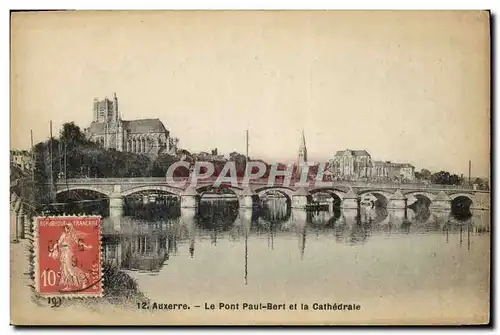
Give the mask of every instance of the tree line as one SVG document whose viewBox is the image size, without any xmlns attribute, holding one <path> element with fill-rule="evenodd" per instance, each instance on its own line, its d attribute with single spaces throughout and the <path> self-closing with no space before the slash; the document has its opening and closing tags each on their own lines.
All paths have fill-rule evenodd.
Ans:
<svg viewBox="0 0 500 335">
<path fill-rule="evenodd" d="M 423 181 L 428 181 L 433 184 L 452 185 L 462 185 L 469 182 L 461 175 L 453 174 L 446 171 L 441 171 L 433 173 L 427 169 L 423 169 L 420 171 L 415 172 L 415 179 Z M 489 184 L 488 180 L 480 178 L 476 178 L 470 182 L 479 186 L 477 187 L 482 190 L 489 190 Z"/>
</svg>

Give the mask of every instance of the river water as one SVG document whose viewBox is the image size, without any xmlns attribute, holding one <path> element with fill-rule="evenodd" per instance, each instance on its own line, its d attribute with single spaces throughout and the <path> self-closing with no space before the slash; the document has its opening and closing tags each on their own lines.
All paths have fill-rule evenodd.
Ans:
<svg viewBox="0 0 500 335">
<path fill-rule="evenodd" d="M 426 208 L 399 210 L 363 207 L 359 210 L 343 210 L 335 208 L 331 211 L 309 212 L 291 209 L 284 199 L 268 200 L 260 209 L 239 209 L 236 201 L 202 201 L 198 209 L 182 209 L 177 206 L 166 207 L 161 210 L 137 209 L 122 217 L 105 218 L 103 224 L 104 257 L 107 262 L 112 262 L 136 279 L 140 290 L 152 300 L 167 303 L 185 303 L 203 308 L 205 302 L 219 303 L 264 302 L 294 302 L 301 303 L 328 302 L 359 303 L 373 311 L 373 317 L 382 320 L 399 311 L 398 304 L 405 302 L 404 306 L 419 307 L 422 314 L 440 313 L 452 317 L 483 315 L 487 309 L 489 296 L 490 219 L 488 211 L 473 211 L 470 215 L 460 216 L 447 212 L 433 212 Z M 445 313 L 456 304 L 462 307 L 454 313 Z"/>
</svg>

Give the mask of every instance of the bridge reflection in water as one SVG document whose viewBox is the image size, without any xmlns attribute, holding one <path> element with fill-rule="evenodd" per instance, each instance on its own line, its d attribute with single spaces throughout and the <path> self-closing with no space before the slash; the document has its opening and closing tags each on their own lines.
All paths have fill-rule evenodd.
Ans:
<svg viewBox="0 0 500 335">
<path fill-rule="evenodd" d="M 459 243 L 471 248 L 471 243 L 477 235 L 489 231 L 489 212 L 477 211 L 463 215 L 455 215 L 448 211 L 431 211 L 425 206 L 398 210 L 379 207 L 363 207 L 356 209 L 341 209 L 336 207 L 329 211 L 310 212 L 298 209 L 292 209 L 284 197 L 266 200 L 260 207 L 252 209 L 239 208 L 237 201 L 201 201 L 199 208 L 180 208 L 174 204 L 165 207 L 164 210 L 151 212 L 148 208 L 135 208 L 128 216 L 103 218 L 103 240 L 105 260 L 114 264 L 125 270 L 144 272 L 154 275 L 166 267 L 184 266 L 187 260 L 199 257 L 197 252 L 202 252 L 201 257 L 211 264 L 224 263 L 224 253 L 235 253 L 241 255 L 241 265 L 227 265 L 229 271 L 241 272 L 245 284 L 248 280 L 248 273 L 269 260 L 263 258 L 255 259 L 251 254 L 262 255 L 253 245 L 263 245 L 259 242 L 267 239 L 267 249 L 271 251 L 280 248 L 286 248 L 290 262 L 304 260 L 307 253 L 308 241 L 322 239 L 327 244 L 335 243 L 350 246 L 360 246 L 370 242 L 373 237 L 386 238 L 384 243 L 390 244 L 393 238 L 409 236 L 430 235 L 442 235 L 442 243 Z M 205 281 L 215 274 L 202 269 Z M 290 247 L 290 240 L 296 240 L 295 248 Z M 316 260 L 327 256 L 317 255 Z"/>
</svg>

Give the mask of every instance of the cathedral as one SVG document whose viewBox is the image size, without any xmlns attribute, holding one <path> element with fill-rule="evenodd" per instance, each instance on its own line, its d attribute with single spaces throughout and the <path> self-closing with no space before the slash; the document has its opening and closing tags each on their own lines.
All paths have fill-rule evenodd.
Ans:
<svg viewBox="0 0 500 335">
<path fill-rule="evenodd" d="M 163 153 L 175 155 L 177 150 L 177 145 L 178 139 L 170 137 L 170 133 L 159 119 L 122 120 L 119 109 L 116 93 L 114 93 L 112 99 L 105 98 L 102 100 L 94 99 L 93 114 L 93 120 L 88 128 L 85 129 L 86 136 L 92 141 L 96 142 L 106 149 L 115 149 L 119 151 L 147 154 L 156 156 Z"/>
</svg>

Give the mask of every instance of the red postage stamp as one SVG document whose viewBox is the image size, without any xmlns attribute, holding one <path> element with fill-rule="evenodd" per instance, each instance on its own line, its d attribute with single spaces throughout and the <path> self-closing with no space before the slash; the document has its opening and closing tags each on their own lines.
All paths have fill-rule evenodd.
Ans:
<svg viewBox="0 0 500 335">
<path fill-rule="evenodd" d="M 97 216 L 57 216 L 53 217 L 36 217 L 35 222 L 35 285 L 37 293 L 43 296 L 81 297 L 102 296 L 103 291 L 101 257 L 101 218 Z"/>
</svg>

